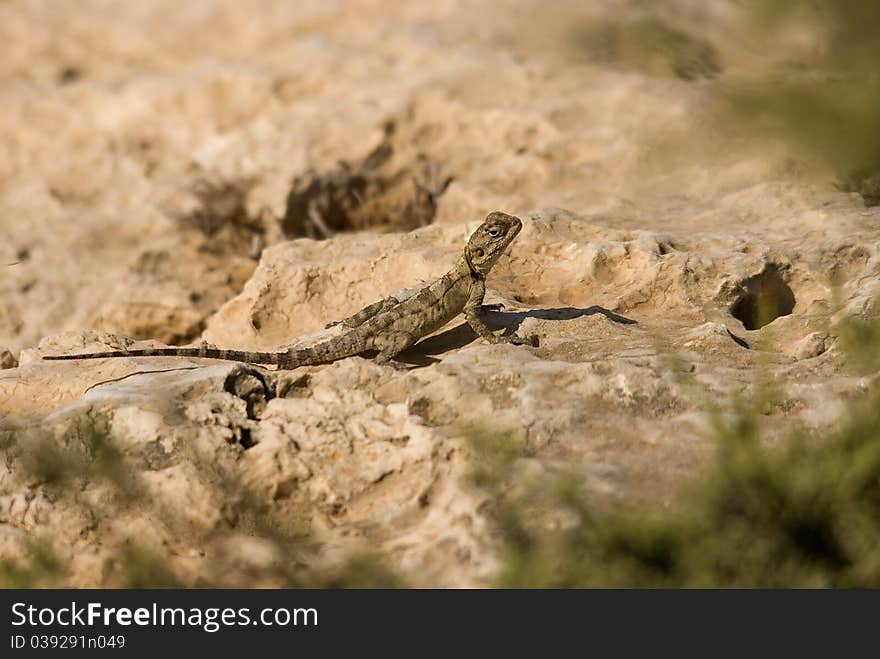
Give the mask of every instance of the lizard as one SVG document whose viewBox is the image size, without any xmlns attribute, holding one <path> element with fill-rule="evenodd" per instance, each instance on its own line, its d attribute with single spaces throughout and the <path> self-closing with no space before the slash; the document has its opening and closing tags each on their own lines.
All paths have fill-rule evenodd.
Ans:
<svg viewBox="0 0 880 659">
<path fill-rule="evenodd" d="M 366 352 L 376 351 L 375 363 L 395 365 L 394 358 L 422 338 L 438 329 L 462 312 L 473 331 L 489 343 L 532 344 L 531 340 L 512 334 L 508 336 L 495 335 L 482 319 L 483 301 L 486 291 L 485 278 L 505 250 L 521 232 L 522 222 L 518 217 L 497 211 L 489 213 L 485 220 L 471 235 L 457 264 L 444 275 L 404 300 L 391 296 L 369 305 L 351 316 L 326 326 L 342 325 L 346 332 L 311 347 L 293 348 L 279 352 L 257 352 L 221 349 L 209 346 L 154 348 L 62 355 L 43 355 L 44 360 L 94 359 L 120 357 L 164 357 L 171 356 L 220 359 L 258 364 L 276 365 L 281 370 L 328 363 Z"/>
</svg>

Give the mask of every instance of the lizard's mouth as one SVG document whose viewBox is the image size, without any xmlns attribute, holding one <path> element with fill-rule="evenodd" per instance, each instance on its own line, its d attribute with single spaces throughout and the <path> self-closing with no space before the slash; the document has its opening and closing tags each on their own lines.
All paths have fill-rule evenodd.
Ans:
<svg viewBox="0 0 880 659">
<path fill-rule="evenodd" d="M 504 239 L 505 243 L 502 251 L 506 249 L 513 241 L 518 235 L 522 228 L 522 222 L 517 219 L 515 223 L 511 223 L 511 226 L 506 235 Z"/>
</svg>

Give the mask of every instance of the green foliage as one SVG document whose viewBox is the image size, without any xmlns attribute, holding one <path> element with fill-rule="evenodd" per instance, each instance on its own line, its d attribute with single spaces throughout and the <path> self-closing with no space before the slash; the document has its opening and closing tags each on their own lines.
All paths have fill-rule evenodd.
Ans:
<svg viewBox="0 0 880 659">
<path fill-rule="evenodd" d="M 577 57 L 621 69 L 691 81 L 712 80 L 703 86 L 719 100 L 718 124 L 738 138 L 749 136 L 784 142 L 800 166 L 834 174 L 841 189 L 860 193 L 868 205 L 880 204 L 880 75 L 876 64 L 880 61 L 880 4 L 875 0 L 813 0 L 804 3 L 785 0 L 727 0 L 728 18 L 717 26 L 708 22 L 714 19 L 683 15 L 659 3 L 639 3 L 615 13 L 611 18 L 598 19 L 577 11 L 569 18 L 566 43 Z M 723 33 L 717 44 L 712 39 Z"/>
<path fill-rule="evenodd" d="M 749 0 L 743 4 L 746 17 L 744 28 L 763 48 L 766 63 L 747 78 L 726 83 L 725 94 L 731 121 L 753 131 L 781 138 L 810 160 L 828 167 L 837 174 L 844 189 L 861 193 L 868 204 L 880 203 L 880 83 L 876 68 L 880 58 L 880 41 L 876 37 L 880 28 L 880 4 L 872 0 L 853 0 L 849 2 L 818 0 L 808 3 L 796 3 L 779 0 Z M 797 32 L 800 47 L 790 53 L 785 34 Z"/>
<path fill-rule="evenodd" d="M 226 514 L 230 532 L 246 533 L 275 547 L 284 558 L 271 565 L 256 568 L 241 564 L 240 557 L 224 554 L 224 529 L 205 533 L 201 545 L 212 556 L 204 572 L 191 584 L 175 572 L 174 561 L 150 538 L 132 537 L 114 549 L 106 551 L 101 580 L 94 586 L 128 588 L 227 587 L 231 584 L 249 586 L 249 582 L 288 587 L 361 588 L 403 586 L 402 580 L 384 565 L 379 556 L 357 555 L 334 567 L 310 566 L 297 558 L 316 554 L 315 539 L 276 510 L 263 494 L 256 492 L 235 477 L 210 474 L 223 480 L 222 492 L 229 493 Z M 148 515 L 154 503 L 140 480 L 139 469 L 119 448 L 119 438 L 114 435 L 111 418 L 97 411 L 91 410 L 68 421 L 58 432 L 36 426 L 6 429 L 0 432 L 0 456 L 34 489 L 61 506 L 65 499 L 79 508 L 89 510 L 99 528 L 114 514 Z M 68 586 L 74 570 L 58 549 L 64 538 L 48 538 L 26 545 L 24 558 L 0 558 L 0 587 L 35 588 Z M 81 496 L 88 487 L 103 488 L 101 496 Z"/>
<path fill-rule="evenodd" d="M 111 481 L 131 487 L 130 476 L 122 462 L 121 455 L 112 443 L 109 420 L 101 414 L 87 413 L 73 421 L 58 439 L 51 433 L 35 429 L 10 434 L 7 449 L 8 454 L 21 466 L 35 484 L 63 489 L 71 486 L 77 481 L 93 479 Z"/>
<path fill-rule="evenodd" d="M 470 434 L 472 459 L 469 479 L 474 486 L 481 487 L 490 486 L 495 483 L 498 473 L 508 473 L 512 465 L 517 458 L 521 457 L 525 449 L 525 442 L 513 432 L 501 431 L 489 428 L 472 428 Z"/>
<path fill-rule="evenodd" d="M 167 560 L 161 555 L 143 546 L 135 545 L 130 545 L 119 551 L 112 565 L 106 566 L 111 569 L 116 568 L 117 574 L 107 573 L 105 577 L 109 583 L 113 583 L 114 577 L 120 580 L 120 586 L 126 588 L 148 589 L 181 588 L 186 586 L 169 569 Z"/>
<path fill-rule="evenodd" d="M 671 24 L 657 16 L 642 16 L 637 18 L 582 22 L 576 20 L 570 31 L 570 41 L 576 52 L 584 55 L 591 60 L 659 76 L 672 76 L 687 80 L 713 77 L 719 73 L 720 67 L 717 53 L 710 43 Z"/>
<path fill-rule="evenodd" d="M 861 318 L 855 317 L 847 318 L 837 326 L 836 331 L 847 355 L 849 364 L 854 371 L 861 373 L 873 373 L 880 370 L 880 313 L 874 311 Z"/>
<path fill-rule="evenodd" d="M 782 442 L 772 443 L 763 424 L 777 402 L 778 389 L 761 386 L 751 399 L 737 399 L 713 412 L 713 437 L 717 445 L 716 457 L 703 474 L 669 507 L 592 500 L 583 478 L 569 472 L 523 478 L 517 467 L 516 441 L 495 436 L 475 436 L 475 484 L 491 495 L 493 517 L 502 542 L 504 563 L 496 585 L 511 587 L 880 587 L 880 390 L 874 385 L 862 399 L 852 402 L 848 412 L 834 428 L 820 433 L 794 428 Z M 879 354 L 880 324 L 849 321 L 840 326 L 851 355 Z"/>
<path fill-rule="evenodd" d="M 764 424 L 780 403 L 778 386 L 759 386 L 751 398 L 737 398 L 714 408 L 712 434 L 718 448 L 712 462 L 671 506 L 610 502 L 592 497 L 582 476 L 569 470 L 535 470 L 521 433 L 478 429 L 472 431 L 470 485 L 491 495 L 489 511 L 501 540 L 503 564 L 495 585 L 506 587 L 880 587 L 880 392 L 875 379 L 834 428 L 817 433 L 796 428 L 782 441 L 773 442 Z M 212 550 L 209 570 L 194 583 L 182 581 L 169 556 L 135 538 L 109 556 L 101 585 L 146 588 L 228 586 L 230 574 L 259 583 L 297 587 L 367 588 L 407 585 L 376 556 L 361 555 L 334 569 L 307 563 L 317 550 L 307 531 L 290 524 L 258 493 L 231 478 L 222 489 L 238 495 L 230 498 L 229 525 L 238 533 L 247 533 L 275 546 L 284 558 L 269 567 L 251 568 L 237 564 L 237 558 Z M 8 464 L 24 469 L 29 481 L 52 497 L 77 496 L 87 481 L 108 487 L 115 505 L 147 510 L 150 503 L 133 470 L 119 449 L 108 417 L 91 412 L 77 419 L 57 436 L 32 429 L 0 434 L 0 448 Z M 55 587 L 67 585 L 72 569 L 47 542 L 33 542 L 24 560 L 0 559 L 0 587 Z M 880 368 L 880 318 L 869 315 L 843 321 L 833 328 L 854 367 L 874 375 Z M 97 523 L 108 510 L 95 510 Z"/>
<path fill-rule="evenodd" d="M 28 544 L 28 558 L 24 561 L 16 561 L 6 558 L 0 559 L 0 588 L 48 588 L 61 586 L 66 575 L 65 567 L 52 550 L 48 543 L 34 541 Z"/>
<path fill-rule="evenodd" d="M 387 566 L 381 556 L 370 554 L 361 554 L 350 557 L 342 566 L 331 569 L 315 571 L 300 581 L 300 587 L 311 588 L 373 589 L 382 588 L 403 588 L 407 586 L 403 578 Z"/>
<path fill-rule="evenodd" d="M 719 451 L 715 465 L 671 508 L 592 502 L 580 479 L 570 474 L 540 479 L 515 496 L 509 495 L 509 484 L 498 478 L 490 486 L 496 502 L 493 513 L 504 543 L 505 565 L 497 585 L 511 587 L 880 587 L 880 560 L 876 545 L 880 530 L 880 398 L 875 396 L 856 408 L 841 428 L 826 437 L 792 436 L 780 447 L 768 447 L 761 440 L 759 410 L 741 410 L 718 428 Z"/>
</svg>

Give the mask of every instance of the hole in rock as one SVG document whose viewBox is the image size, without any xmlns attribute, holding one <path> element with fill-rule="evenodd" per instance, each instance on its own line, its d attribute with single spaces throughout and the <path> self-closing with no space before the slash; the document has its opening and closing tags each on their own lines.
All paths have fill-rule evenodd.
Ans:
<svg viewBox="0 0 880 659">
<path fill-rule="evenodd" d="M 880 206 L 880 168 L 873 171 L 867 169 L 850 175 L 840 184 L 836 187 L 847 192 L 855 192 L 861 195 L 866 206 L 871 207 L 876 206 Z"/>
<path fill-rule="evenodd" d="M 413 154 L 410 147 L 396 139 L 396 124 L 389 122 L 385 125 L 383 140 L 364 158 L 356 163 L 341 162 L 333 169 L 321 172 L 308 172 L 294 179 L 287 197 L 285 214 L 282 220 L 283 233 L 288 237 L 328 238 L 336 233 L 350 231 L 408 231 L 431 223 L 436 215 L 437 201 L 453 179 L 442 176 L 436 163 L 422 153 Z"/>
<path fill-rule="evenodd" d="M 742 284 L 742 294 L 733 304 L 730 309 L 730 313 L 741 322 L 746 330 L 754 330 L 763 327 L 779 317 L 791 314 L 796 303 L 795 296 L 792 290 L 784 280 L 777 265 L 770 264 L 760 273 L 745 280 Z"/>
<path fill-rule="evenodd" d="M 186 225 L 196 228 L 215 243 L 224 239 L 230 242 L 246 245 L 251 235 L 263 233 L 265 229 L 261 224 L 261 218 L 248 215 L 247 198 L 250 191 L 257 182 L 251 179 L 225 180 L 206 178 L 197 180 L 192 191 L 199 205 L 181 219 Z"/>
<path fill-rule="evenodd" d="M 251 430 L 248 428 L 240 428 L 238 434 L 239 435 L 238 442 L 245 450 L 249 449 L 256 445 L 258 442 L 253 438 Z"/>
</svg>

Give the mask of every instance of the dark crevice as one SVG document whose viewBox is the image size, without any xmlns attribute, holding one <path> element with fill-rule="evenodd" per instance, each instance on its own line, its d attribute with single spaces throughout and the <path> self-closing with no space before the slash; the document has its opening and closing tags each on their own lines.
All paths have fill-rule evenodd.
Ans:
<svg viewBox="0 0 880 659">
<path fill-rule="evenodd" d="M 238 367 L 228 374 L 224 383 L 224 391 L 233 395 L 245 401 L 247 418 L 251 421 L 258 421 L 270 400 L 275 397 L 275 390 L 274 383 L 262 373 L 257 370 L 243 367 Z M 258 441 L 253 434 L 253 429 L 247 425 L 243 424 L 235 428 L 235 438 L 244 449 L 248 449 L 256 445 Z"/>
<path fill-rule="evenodd" d="M 82 69 L 72 65 L 64 66 L 58 73 L 57 76 L 58 83 L 62 85 L 73 83 L 81 79 L 83 75 Z"/>
<path fill-rule="evenodd" d="M 728 329 L 727 331 L 732 340 L 740 346 L 747 349 L 750 349 L 748 342 L 744 339 L 734 334 Z"/>
<path fill-rule="evenodd" d="M 716 77 L 722 70 L 721 58 L 717 50 L 709 41 L 656 17 L 630 19 L 618 18 L 585 22 L 575 22 L 571 28 L 571 44 L 590 60 L 628 70 L 633 70 L 656 76 L 671 77 L 692 81 Z"/>
<path fill-rule="evenodd" d="M 396 123 L 387 122 L 382 140 L 366 157 L 355 163 L 341 161 L 335 168 L 321 172 L 309 171 L 295 178 L 287 197 L 285 214 L 282 220 L 282 231 L 287 238 L 306 237 L 317 239 L 326 239 L 337 233 L 355 231 L 407 231 L 432 223 L 436 214 L 438 200 L 453 179 L 441 175 L 437 164 L 421 152 L 407 158 L 400 155 L 409 151 L 396 143 Z"/>
<path fill-rule="evenodd" d="M 875 168 L 874 171 L 869 170 L 864 170 L 853 174 L 846 178 L 838 187 L 844 191 L 849 192 L 855 192 L 861 195 L 867 207 L 880 206 L 880 170 Z"/>
<path fill-rule="evenodd" d="M 252 420 L 258 420 L 269 400 L 275 397 L 274 386 L 264 375 L 255 369 L 241 367 L 232 371 L 227 377 L 224 383 L 224 390 L 245 401 L 247 408 L 247 417 Z"/>
<path fill-rule="evenodd" d="M 205 238 L 199 249 L 204 253 L 216 255 L 234 254 L 255 259 L 273 236 L 272 218 L 268 209 L 257 213 L 249 212 L 247 203 L 250 192 L 257 182 L 253 179 L 219 180 L 207 178 L 198 180 L 191 191 L 198 203 L 194 209 L 181 217 L 182 225 L 197 229 Z"/>
<path fill-rule="evenodd" d="M 746 330 L 756 330 L 770 323 L 778 317 L 791 314 L 795 306 L 796 301 L 794 293 L 783 278 L 780 267 L 775 264 L 768 264 L 762 272 L 743 281 L 740 285 L 741 293 L 735 302 L 730 306 L 730 313 L 742 323 Z"/>
<path fill-rule="evenodd" d="M 287 372 L 283 372 L 277 379 L 276 386 L 276 396 L 280 398 L 299 398 L 309 395 L 311 380 L 310 374 L 305 374 L 293 376 Z"/>
<path fill-rule="evenodd" d="M 246 427 L 238 428 L 238 443 L 246 450 L 251 448 L 257 444 L 257 441 L 253 438 L 252 434 L 251 429 Z"/>
</svg>

